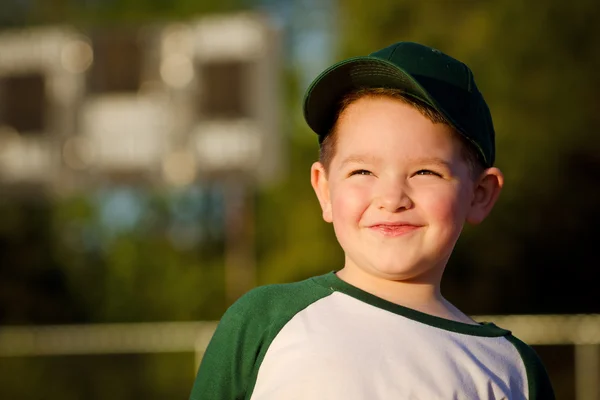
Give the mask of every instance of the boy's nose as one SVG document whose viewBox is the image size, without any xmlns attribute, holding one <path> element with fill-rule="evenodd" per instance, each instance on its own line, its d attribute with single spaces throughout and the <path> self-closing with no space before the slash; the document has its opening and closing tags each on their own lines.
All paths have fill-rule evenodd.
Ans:
<svg viewBox="0 0 600 400">
<path fill-rule="evenodd" d="M 397 183 L 389 184 L 382 185 L 379 195 L 375 198 L 376 206 L 380 209 L 392 212 L 397 212 L 406 209 L 412 209 L 413 203 L 407 191 L 407 189 L 404 185 Z"/>
</svg>

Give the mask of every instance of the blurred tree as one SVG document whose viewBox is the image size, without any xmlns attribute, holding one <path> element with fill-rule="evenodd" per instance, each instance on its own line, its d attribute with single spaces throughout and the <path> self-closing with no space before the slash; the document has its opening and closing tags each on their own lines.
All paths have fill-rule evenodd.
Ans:
<svg viewBox="0 0 600 400">
<path fill-rule="evenodd" d="M 0 28 L 26 25 L 27 21 L 27 17 L 29 13 L 29 8 L 30 6 L 28 1 L 8 0 L 4 0 L 2 4 L 2 13 L 0 13 Z"/>
<path fill-rule="evenodd" d="M 11 202 L 5 198 L 0 203 L 0 324 L 16 324 L 69 322 L 78 320 L 84 311 L 74 299 L 75 293 L 68 286 L 64 271 L 53 256 L 52 241 L 52 232 L 50 228 L 49 213 L 50 206 L 45 199 L 41 198 L 19 203 Z"/>
<path fill-rule="evenodd" d="M 128 209 L 121 205 L 104 200 L 98 204 L 88 197 L 77 197 L 58 203 L 55 207 L 54 218 L 55 234 L 53 243 L 70 284 L 87 313 L 89 321 L 100 322 L 216 319 L 224 311 L 225 305 L 222 270 L 223 247 L 222 238 L 206 231 L 200 239 L 199 233 L 184 230 L 188 226 L 203 230 L 211 221 L 206 213 L 191 215 L 183 227 L 177 225 L 170 208 L 174 207 L 172 196 L 140 190 L 139 195 L 146 199 L 148 204 L 139 206 L 139 220 L 131 226 L 112 226 L 102 221 L 102 207 L 113 213 L 120 209 L 120 213 L 103 218 L 117 218 Z M 179 230 L 183 235 L 190 234 L 195 235 L 186 242 L 186 237 L 177 236 Z"/>
<path fill-rule="evenodd" d="M 296 281 L 337 269 L 343 265 L 343 256 L 330 225 L 323 222 L 319 205 L 310 185 L 310 164 L 317 159 L 316 138 L 302 128 L 302 133 L 314 141 L 308 141 L 297 137 L 292 138 L 289 159 L 290 167 L 288 179 L 279 185 L 263 191 L 259 198 L 257 227 L 259 279 L 259 284 Z"/>
</svg>

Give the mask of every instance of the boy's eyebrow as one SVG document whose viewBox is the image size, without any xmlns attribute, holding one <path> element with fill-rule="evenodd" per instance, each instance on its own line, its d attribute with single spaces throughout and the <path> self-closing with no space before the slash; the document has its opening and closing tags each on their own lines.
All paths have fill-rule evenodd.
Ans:
<svg viewBox="0 0 600 400">
<path fill-rule="evenodd" d="M 343 166 L 350 163 L 365 164 L 370 163 L 375 163 L 378 159 L 377 157 L 371 156 L 366 156 L 355 154 L 356 155 L 351 155 L 347 157 L 341 162 L 341 166 Z"/>
<path fill-rule="evenodd" d="M 438 157 L 426 157 L 422 158 L 418 158 L 412 159 L 410 161 L 411 163 L 420 164 L 433 164 L 445 167 L 450 168 L 451 163 L 447 161 Z"/>
<path fill-rule="evenodd" d="M 414 164 L 432 164 L 437 165 L 448 168 L 451 166 L 450 162 L 438 157 L 423 157 L 421 158 L 412 158 L 408 160 L 409 163 Z M 347 157 L 341 162 L 341 166 L 351 163 L 364 164 L 372 163 L 376 163 L 379 159 L 374 156 L 366 156 L 355 154 L 357 155 L 351 155 Z"/>
</svg>

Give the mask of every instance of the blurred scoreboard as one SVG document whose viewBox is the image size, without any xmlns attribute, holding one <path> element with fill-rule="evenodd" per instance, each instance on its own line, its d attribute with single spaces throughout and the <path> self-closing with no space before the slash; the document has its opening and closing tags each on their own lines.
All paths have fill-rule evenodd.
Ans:
<svg viewBox="0 0 600 400">
<path fill-rule="evenodd" d="M 0 178 L 4 182 L 40 185 L 49 185 L 60 178 L 60 141 L 75 134 L 77 111 L 84 95 L 85 81 L 84 73 L 92 61 L 92 50 L 85 37 L 67 28 L 47 28 L 28 31 L 7 32 L 0 35 Z"/>
<path fill-rule="evenodd" d="M 0 184 L 14 189 L 32 187 L 63 193 L 85 189 L 91 185 L 116 182 L 157 186 L 184 186 L 209 177 L 233 174 L 261 184 L 276 180 L 282 171 L 283 145 L 280 130 L 279 34 L 267 18 L 253 13 L 211 16 L 186 22 L 140 28 L 100 29 L 82 33 L 69 27 L 36 28 L 0 32 Z"/>
</svg>

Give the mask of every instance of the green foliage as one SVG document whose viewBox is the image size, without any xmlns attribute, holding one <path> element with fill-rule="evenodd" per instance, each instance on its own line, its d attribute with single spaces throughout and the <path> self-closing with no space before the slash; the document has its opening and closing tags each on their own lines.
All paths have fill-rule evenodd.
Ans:
<svg viewBox="0 0 600 400">
<path fill-rule="evenodd" d="M 86 197 L 73 198 L 56 204 L 54 214 L 55 239 L 54 244 L 57 256 L 66 272 L 68 284 L 86 310 L 88 320 L 96 322 L 181 320 L 189 320 L 218 318 L 225 308 L 222 265 L 223 249 L 220 240 L 207 239 L 200 246 L 193 248 L 180 248 L 169 238 L 168 229 L 170 218 L 164 204 L 165 196 L 147 191 L 146 196 L 155 199 L 145 212 L 139 225 L 132 230 L 120 232 L 110 232 L 99 220 L 99 209 Z M 207 222 L 200 219 L 194 222 L 200 226 Z"/>
<path fill-rule="evenodd" d="M 343 258 L 334 236 L 332 227 L 326 224 L 321 218 L 320 208 L 310 185 L 310 166 L 317 157 L 317 148 L 315 143 L 309 144 L 299 139 L 293 139 L 291 145 L 289 178 L 283 183 L 262 193 L 259 204 L 257 233 L 259 249 L 260 283 L 289 282 L 298 280 L 340 268 L 343 263 Z M 316 138 L 307 132 L 302 132 L 310 136 L 316 143 Z"/>
<path fill-rule="evenodd" d="M 45 399 L 78 400 L 84 398 L 90 400 L 126 400 L 141 398 L 150 400 L 173 399 L 187 399 L 194 376 L 193 366 L 194 362 L 192 354 L 155 354 L 133 355 L 118 355 L 72 356 L 37 358 L 13 358 L 1 359 L 0 368 L 0 394 L 7 399 Z"/>
</svg>

